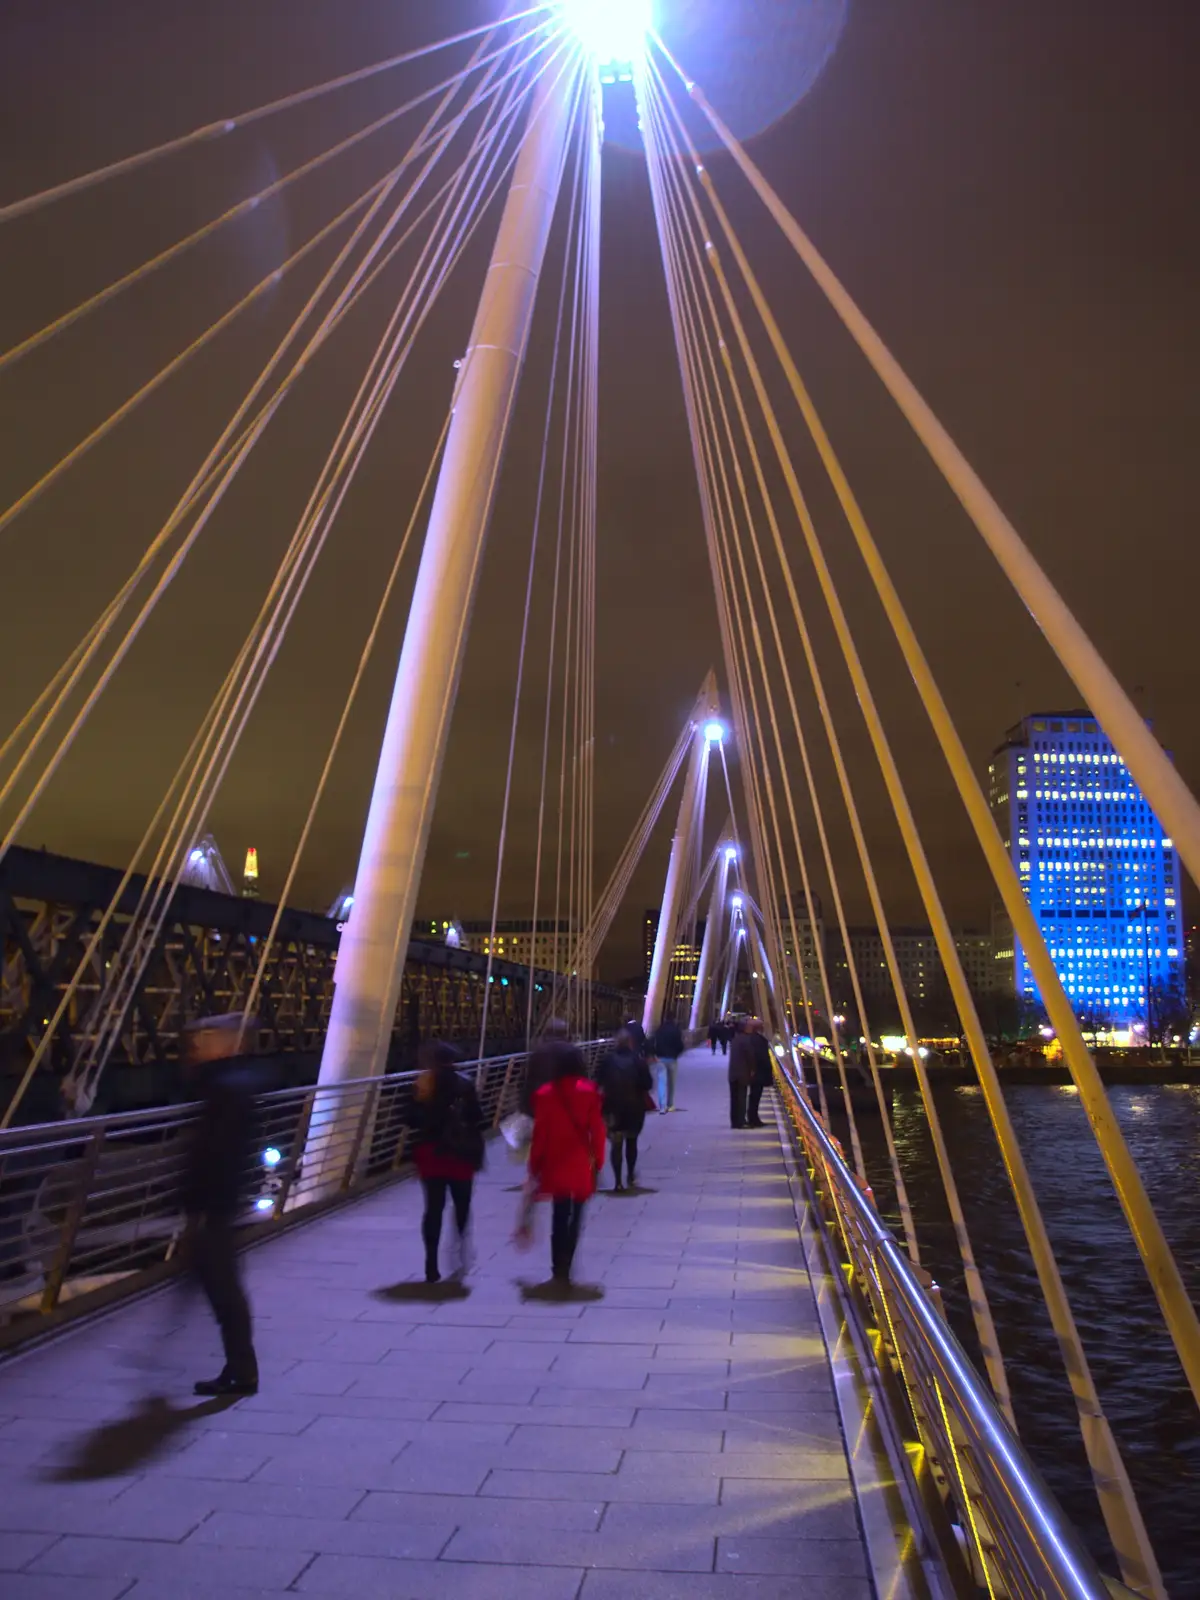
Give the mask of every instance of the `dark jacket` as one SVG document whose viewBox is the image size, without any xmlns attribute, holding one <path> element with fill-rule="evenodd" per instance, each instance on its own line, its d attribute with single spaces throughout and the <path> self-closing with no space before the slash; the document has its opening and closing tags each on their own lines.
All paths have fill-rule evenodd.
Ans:
<svg viewBox="0 0 1200 1600">
<path fill-rule="evenodd" d="M 753 1082 L 756 1087 L 769 1088 L 773 1080 L 773 1058 L 770 1044 L 764 1034 L 756 1032 L 749 1036 L 754 1055 L 755 1070 Z"/>
<path fill-rule="evenodd" d="M 414 1158 L 420 1177 L 427 1179 L 468 1180 L 483 1166 L 484 1148 L 483 1129 L 485 1120 L 474 1086 L 464 1077 L 455 1073 L 439 1078 L 431 1098 L 424 1100 L 414 1097 L 406 1120 L 414 1133 Z"/>
<path fill-rule="evenodd" d="M 254 1094 L 256 1085 L 251 1063 L 235 1058 L 209 1063 L 202 1078 L 199 1117 L 193 1129 L 183 1183 L 182 1203 L 187 1213 L 215 1221 L 232 1222 L 240 1211 L 253 1177 L 253 1162 L 257 1121 Z"/>
<path fill-rule="evenodd" d="M 671 1019 L 663 1019 L 654 1037 L 654 1051 L 657 1056 L 669 1059 L 678 1059 L 684 1052 L 684 1039 L 678 1023 Z"/>
<path fill-rule="evenodd" d="M 756 1072 L 756 1055 L 751 1034 L 740 1031 L 733 1036 L 729 1051 L 728 1064 L 728 1079 L 731 1084 L 739 1083 L 748 1087 L 754 1083 Z"/>
<path fill-rule="evenodd" d="M 606 1055 L 597 1070 L 596 1083 L 601 1093 L 603 1113 L 609 1132 L 635 1137 L 640 1134 L 644 1125 L 649 1095 L 652 1091 L 652 1080 L 649 1068 L 643 1056 L 633 1051 L 616 1050 Z"/>
<path fill-rule="evenodd" d="M 641 1024 L 634 1019 L 630 1019 L 623 1025 L 630 1035 L 637 1049 L 644 1049 L 647 1042 L 645 1031 Z"/>
</svg>

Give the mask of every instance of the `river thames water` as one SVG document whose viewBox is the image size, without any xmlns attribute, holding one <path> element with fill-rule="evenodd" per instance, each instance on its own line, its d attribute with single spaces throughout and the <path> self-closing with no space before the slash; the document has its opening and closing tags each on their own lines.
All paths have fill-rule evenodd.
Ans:
<svg viewBox="0 0 1200 1600">
<path fill-rule="evenodd" d="M 1172 1600 L 1200 1600 L 1200 1414 L 1186 1384 L 1074 1087 L 1009 1086 L 1006 1097 L 1032 1176 L 1099 1391 L 1140 1500 Z M 958 1086 L 935 1091 L 971 1235 L 997 1323 L 1022 1438 L 1071 1518 L 1080 1526 L 1109 1571 L 1115 1571 L 1079 1438 L 1073 1403 L 979 1088 Z M 1110 1099 L 1170 1241 L 1194 1303 L 1200 1303 L 1200 1086 L 1110 1087 Z M 894 1098 L 896 1139 L 915 1217 L 924 1264 L 940 1283 L 950 1321 L 980 1367 L 957 1251 L 918 1093 L 901 1089 Z M 879 1119 L 859 1118 L 865 1158 L 881 1211 L 900 1232 Z"/>
</svg>

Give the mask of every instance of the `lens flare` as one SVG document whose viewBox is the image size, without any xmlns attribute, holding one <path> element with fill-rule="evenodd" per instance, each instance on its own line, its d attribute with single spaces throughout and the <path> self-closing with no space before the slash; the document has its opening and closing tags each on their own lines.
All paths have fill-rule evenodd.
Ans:
<svg viewBox="0 0 1200 1600">
<path fill-rule="evenodd" d="M 599 64 L 618 62 L 629 63 L 640 57 L 645 48 L 646 40 L 654 25 L 654 0 L 560 0 L 559 8 L 565 24 L 576 36 L 592 58 Z"/>
</svg>

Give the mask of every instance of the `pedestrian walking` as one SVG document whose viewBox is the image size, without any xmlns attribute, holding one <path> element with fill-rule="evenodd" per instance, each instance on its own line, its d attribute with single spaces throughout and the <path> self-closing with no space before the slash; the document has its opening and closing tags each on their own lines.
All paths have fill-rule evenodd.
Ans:
<svg viewBox="0 0 1200 1600">
<path fill-rule="evenodd" d="M 555 1079 L 539 1088 L 533 1098 L 534 1129 L 529 1162 L 530 1176 L 539 1197 L 552 1202 L 551 1254 L 553 1279 L 562 1291 L 568 1289 L 586 1204 L 596 1191 L 598 1174 L 605 1159 L 606 1135 L 599 1091 L 587 1078 L 582 1057 L 577 1049 L 569 1046 L 558 1055 Z"/>
<path fill-rule="evenodd" d="M 756 1068 L 755 1056 L 750 1034 L 740 1024 L 735 1026 L 729 1052 L 728 1078 L 730 1087 L 730 1121 L 732 1129 L 740 1129 L 746 1127 L 748 1098 Z"/>
<path fill-rule="evenodd" d="M 730 1042 L 736 1029 L 726 1020 L 722 1020 L 718 1027 L 718 1038 L 723 1056 L 727 1055 Z"/>
<path fill-rule="evenodd" d="M 720 1040 L 721 1034 L 721 1030 L 718 1023 L 715 1021 L 709 1025 L 707 1035 L 713 1057 L 715 1057 Z"/>
<path fill-rule="evenodd" d="M 464 1277 L 470 1266 L 470 1215 L 475 1177 L 485 1164 L 484 1116 L 473 1084 L 457 1071 L 458 1054 L 448 1045 L 437 1040 L 423 1045 L 417 1059 L 422 1070 L 406 1120 L 414 1133 L 414 1158 L 425 1199 L 421 1229 L 425 1255 L 425 1282 L 431 1285 L 441 1282 L 439 1251 L 447 1197 L 452 1202 L 456 1232 L 456 1250 L 453 1277 Z"/>
<path fill-rule="evenodd" d="M 240 1057 L 241 1039 L 249 1024 L 239 1014 L 202 1019 L 187 1026 L 181 1035 L 180 1053 L 186 1079 L 198 1089 L 201 1110 L 193 1132 L 185 1170 L 182 1203 L 188 1221 L 184 1242 L 185 1259 L 209 1303 L 221 1332 L 225 1361 L 218 1377 L 194 1384 L 197 1396 L 250 1396 L 258 1392 L 259 1372 L 253 1341 L 251 1312 L 240 1275 L 236 1244 L 236 1227 L 253 1173 L 255 1118 L 253 1065 Z"/>
<path fill-rule="evenodd" d="M 653 1104 L 651 1074 L 643 1054 L 636 1048 L 627 1030 L 623 1029 L 616 1036 L 614 1049 L 603 1058 L 597 1070 L 596 1083 L 601 1095 L 602 1111 L 610 1145 L 610 1156 L 614 1177 L 614 1193 L 623 1191 L 623 1164 L 629 1188 L 633 1188 L 638 1154 L 638 1139 L 642 1132 L 648 1106 Z"/>
<path fill-rule="evenodd" d="M 631 1018 L 626 1021 L 623 1026 L 630 1035 L 636 1049 L 645 1053 L 647 1045 L 647 1035 L 641 1023 L 635 1019 Z"/>
<path fill-rule="evenodd" d="M 770 1045 L 765 1035 L 761 1021 L 756 1019 L 751 1025 L 749 1037 L 754 1059 L 754 1074 L 749 1088 L 747 1126 L 757 1129 L 765 1126 L 759 1115 L 761 1099 L 765 1090 L 771 1086 L 774 1070 Z"/>
<path fill-rule="evenodd" d="M 652 1047 L 653 1053 L 657 1060 L 657 1101 L 659 1114 L 664 1114 L 675 1109 L 675 1095 L 679 1057 L 684 1053 L 684 1039 L 678 1024 L 673 1018 L 664 1017 L 655 1034 Z"/>
</svg>

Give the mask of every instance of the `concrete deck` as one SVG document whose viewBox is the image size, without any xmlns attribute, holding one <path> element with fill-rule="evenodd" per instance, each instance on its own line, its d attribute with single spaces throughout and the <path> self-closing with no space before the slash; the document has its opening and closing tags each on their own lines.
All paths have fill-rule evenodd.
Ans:
<svg viewBox="0 0 1200 1600">
<path fill-rule="evenodd" d="M 170 1600 L 293 1593 L 405 1600 L 866 1600 L 871 1592 L 831 1382 L 776 1131 L 734 1133 L 728 1128 L 724 1062 L 701 1051 L 681 1064 L 678 1114 L 648 1120 L 637 1194 L 599 1197 L 589 1209 L 577 1272 L 604 1295 L 560 1305 L 524 1299 L 517 1280 L 548 1276 L 546 1222 L 530 1256 L 510 1246 L 519 1174 L 496 1150 L 476 1194 L 477 1263 L 465 1299 L 421 1300 L 418 1188 L 406 1183 L 253 1250 L 247 1259 L 262 1365 L 261 1395 L 232 1405 L 191 1399 L 190 1381 L 219 1369 L 219 1348 L 205 1309 L 173 1291 L 119 1312 L 0 1369 L 0 1591 L 7 1600 Z"/>
</svg>

